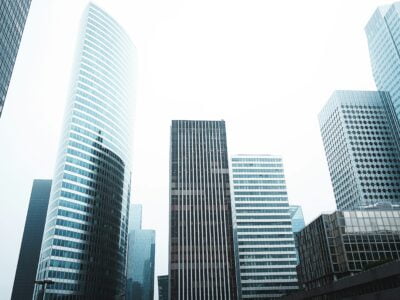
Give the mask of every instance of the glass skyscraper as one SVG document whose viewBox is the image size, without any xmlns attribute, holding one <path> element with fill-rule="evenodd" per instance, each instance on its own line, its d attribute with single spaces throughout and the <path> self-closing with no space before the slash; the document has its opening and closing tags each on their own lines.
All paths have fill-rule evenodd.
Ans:
<svg viewBox="0 0 400 300">
<path fill-rule="evenodd" d="M 393 4 L 380 7 L 376 10 L 366 26 L 365 31 L 367 36 L 371 63 L 372 70 L 377 89 L 390 92 L 391 98 L 398 118 L 400 118 L 400 47 L 400 28 L 398 24 L 400 21 L 400 1 Z"/>
<path fill-rule="evenodd" d="M 112 17 L 95 5 L 89 4 L 83 16 L 81 34 L 78 44 L 75 71 L 72 78 L 71 94 L 66 109 L 65 119 L 51 193 L 37 276 L 38 280 L 51 280 L 55 283 L 47 287 L 45 299 L 115 299 L 122 296 L 125 292 L 126 279 L 125 275 L 126 265 L 128 221 L 128 211 L 130 194 L 131 166 L 130 158 L 131 148 L 131 118 L 133 102 L 133 76 L 135 49 L 128 36 Z M 40 292 L 36 290 L 34 295 L 39 296 Z"/>
<path fill-rule="evenodd" d="M 170 226 L 169 249 L 169 299 L 179 300 L 194 299 L 232 300 L 237 299 L 237 292 L 234 251 L 228 158 L 225 121 L 193 121 L 177 120 L 172 122 L 171 129 L 170 171 Z"/>
<path fill-rule="evenodd" d="M 240 270 L 241 291 L 243 299 L 271 299 L 278 298 L 297 289 L 296 260 L 296 253 L 287 193 L 282 159 L 278 156 L 270 155 L 249 155 L 245 154 L 232 156 L 231 163 L 232 179 L 236 220 L 237 239 Z"/>
<path fill-rule="evenodd" d="M 168 300 L 168 275 L 161 275 L 159 276 L 158 277 L 158 292 L 159 296 L 158 300 Z"/>
<path fill-rule="evenodd" d="M 11 300 L 32 300 L 34 289 L 34 282 L 36 278 L 36 272 L 38 264 L 47 211 L 49 200 L 52 181 L 48 180 L 34 179 L 29 204 L 19 256 L 12 293 Z"/>
<path fill-rule="evenodd" d="M 304 228 L 305 224 L 304 218 L 301 206 L 297 205 L 290 205 L 289 208 L 289 212 L 291 217 L 292 225 L 292 229 L 294 233 L 298 232 Z"/>
<path fill-rule="evenodd" d="M 385 92 L 363 91 L 335 91 L 320 113 L 319 118 L 321 132 L 337 206 L 341 210 L 361 209 L 374 207 L 382 205 L 400 206 L 400 171 L 399 122 L 394 111 L 389 93 Z"/>
<path fill-rule="evenodd" d="M 146 230 L 141 228 L 142 212 L 142 205 L 138 204 L 132 204 L 130 211 L 130 222 L 132 221 L 129 231 L 128 240 L 127 278 L 126 295 L 126 300 L 153 300 L 154 294 L 154 278 L 155 256 L 155 230 Z"/>
<path fill-rule="evenodd" d="M 2 113 L 14 66 L 18 52 L 26 21 L 31 3 L 31 0 L 15 0 L 9 1 L 5 0 L 0 2 L 0 118 Z"/>
<path fill-rule="evenodd" d="M 142 227 L 142 205 L 140 204 L 130 204 L 130 208 L 129 213 L 130 213 L 129 217 L 129 221 L 128 232 L 129 232 L 135 229 L 141 229 Z"/>
</svg>

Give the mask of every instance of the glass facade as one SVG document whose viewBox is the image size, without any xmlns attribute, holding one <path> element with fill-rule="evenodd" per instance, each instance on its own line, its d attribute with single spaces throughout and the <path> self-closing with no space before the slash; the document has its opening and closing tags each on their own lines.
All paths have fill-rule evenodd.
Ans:
<svg viewBox="0 0 400 300">
<path fill-rule="evenodd" d="M 31 0 L 19 0 L 7 1 L 0 1 L 0 118 L 2 113 L 14 66 L 19 48 L 29 10 L 31 4 Z"/>
<path fill-rule="evenodd" d="M 297 289 L 297 281 L 296 268 L 297 260 L 287 193 L 282 159 L 278 156 L 268 155 L 234 155 L 231 160 L 232 181 L 234 200 L 236 223 L 237 241 L 240 271 L 241 294 L 243 299 L 271 299 L 278 298 Z"/>
<path fill-rule="evenodd" d="M 130 211 L 128 245 L 127 275 L 126 300 L 153 300 L 154 290 L 154 275 L 155 253 L 155 230 L 142 230 L 142 205 L 138 204 L 131 204 Z"/>
<path fill-rule="evenodd" d="M 305 224 L 304 218 L 301 206 L 295 205 L 290 205 L 289 208 L 289 212 L 291 217 L 292 225 L 292 230 L 294 233 L 298 232 L 304 228 Z"/>
<path fill-rule="evenodd" d="M 113 299 L 125 293 L 126 277 L 125 278 L 127 247 L 128 214 L 131 174 L 130 167 L 131 139 L 133 92 L 134 47 L 124 30 L 105 12 L 93 4 L 89 4 L 83 16 L 81 34 L 77 49 L 76 68 L 72 78 L 71 94 L 66 109 L 65 119 L 51 193 L 37 275 L 38 280 L 53 280 L 55 283 L 47 287 L 45 299 Z M 42 293 L 35 289 L 35 295 L 38 299 Z"/>
<path fill-rule="evenodd" d="M 155 230 L 150 230 L 136 229 L 129 232 L 129 237 L 127 271 L 127 285 L 126 300 L 153 300 L 154 294 L 154 274 L 155 252 Z"/>
<path fill-rule="evenodd" d="M 129 221 L 128 232 L 129 232 L 135 229 L 141 229 L 142 227 L 142 205 L 140 204 L 130 204 L 130 209 L 129 214 L 130 212 Z"/>
<path fill-rule="evenodd" d="M 341 278 L 367 269 L 378 262 L 400 259 L 400 210 L 365 210 L 363 211 L 340 211 L 330 214 L 323 214 L 297 234 L 296 238 L 299 245 L 300 263 L 298 270 L 299 279 L 303 287 L 307 290 L 322 286 Z"/>
<path fill-rule="evenodd" d="M 159 300 L 168 300 L 168 275 L 161 275 L 163 276 L 158 276 L 158 288 Z"/>
<path fill-rule="evenodd" d="M 181 300 L 188 299 L 237 299 L 237 292 L 233 237 L 229 174 L 225 121 L 189 121 L 179 120 L 172 121 L 171 130 L 170 173 L 170 226 L 169 249 L 169 299 Z"/>
<path fill-rule="evenodd" d="M 33 184 L 24 230 L 19 256 L 12 293 L 11 300 L 32 300 L 34 289 L 34 282 L 36 278 L 36 272 L 38 264 L 47 211 L 49 200 L 52 181 L 50 180 L 45 180 L 35 179 Z"/>
<path fill-rule="evenodd" d="M 322 137 L 327 159 L 336 202 L 338 209 L 358 209 L 372 207 L 385 203 L 395 206 L 400 206 L 400 152 L 399 123 L 397 119 L 391 102 L 389 93 L 385 92 L 359 91 L 335 91 L 319 115 L 319 119 Z"/>
<path fill-rule="evenodd" d="M 393 3 L 395 4 L 380 7 L 376 10 L 366 26 L 365 31 L 367 36 L 371 63 L 372 70 L 376 85 L 378 90 L 389 91 L 397 116 L 400 117 L 400 51 L 399 47 L 400 43 L 400 29 L 399 25 L 400 19 L 400 2 Z"/>
</svg>

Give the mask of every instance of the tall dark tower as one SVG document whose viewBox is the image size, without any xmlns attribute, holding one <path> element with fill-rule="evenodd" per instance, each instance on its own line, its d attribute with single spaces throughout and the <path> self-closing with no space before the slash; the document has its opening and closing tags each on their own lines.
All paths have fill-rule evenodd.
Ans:
<svg viewBox="0 0 400 300">
<path fill-rule="evenodd" d="M 169 299 L 183 300 L 188 299 L 237 299 L 237 286 L 235 274 L 235 266 L 233 236 L 231 202 L 225 121 L 172 121 L 171 132 L 170 175 L 170 227 L 169 250 Z"/>
<path fill-rule="evenodd" d="M 32 0 L 16 0 L 8 1 L 0 1 L 0 118 L 3 110 L 5 100 L 10 82 L 19 47 L 30 6 Z"/>
<path fill-rule="evenodd" d="M 35 179 L 33 185 L 28 210 L 26 218 L 24 230 L 13 288 L 12 293 L 11 300 L 31 300 L 33 295 L 34 287 L 34 282 L 36 277 L 36 273 L 40 252 L 48 205 L 52 181 Z"/>
</svg>

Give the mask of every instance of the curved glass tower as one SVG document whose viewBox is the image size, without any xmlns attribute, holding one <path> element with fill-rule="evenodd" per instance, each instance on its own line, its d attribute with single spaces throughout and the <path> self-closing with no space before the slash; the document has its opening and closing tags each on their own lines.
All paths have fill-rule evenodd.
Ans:
<svg viewBox="0 0 400 300">
<path fill-rule="evenodd" d="M 89 4 L 83 18 L 81 35 L 77 50 L 76 65 L 72 80 L 71 94 L 67 106 L 64 125 L 54 177 L 37 275 L 37 280 L 51 280 L 55 282 L 46 286 L 45 299 L 115 299 L 124 295 L 128 216 L 128 210 L 130 191 L 131 116 L 133 103 L 133 76 L 135 49 L 126 33 L 109 15 L 93 4 Z M 36 298 L 41 297 L 43 292 L 37 285 L 35 292 Z"/>
</svg>

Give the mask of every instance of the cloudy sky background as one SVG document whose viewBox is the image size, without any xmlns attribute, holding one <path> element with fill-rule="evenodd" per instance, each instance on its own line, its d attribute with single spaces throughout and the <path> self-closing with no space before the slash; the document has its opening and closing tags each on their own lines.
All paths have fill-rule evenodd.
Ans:
<svg viewBox="0 0 400 300">
<path fill-rule="evenodd" d="M 156 230 L 156 275 L 167 274 L 169 127 L 171 119 L 224 119 L 227 124 L 229 153 L 262 153 L 281 154 L 284 159 L 290 204 L 301 204 L 307 223 L 324 211 L 334 210 L 335 206 L 329 175 L 319 130 L 317 115 L 334 89 L 375 89 L 371 73 L 364 27 L 376 7 L 389 2 L 369 0 L 306 0 L 300 1 L 234 0 L 99 0 L 95 2 L 115 18 L 128 32 L 138 50 L 138 75 L 134 135 L 132 201 L 143 204 L 143 226 Z M 9 299 L 11 292 L 33 178 L 51 178 L 53 173 L 80 19 L 87 0 L 33 0 L 0 125 L 0 234 L 2 242 L 0 249 L 0 299 Z"/>
</svg>

